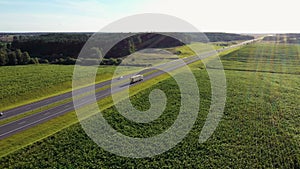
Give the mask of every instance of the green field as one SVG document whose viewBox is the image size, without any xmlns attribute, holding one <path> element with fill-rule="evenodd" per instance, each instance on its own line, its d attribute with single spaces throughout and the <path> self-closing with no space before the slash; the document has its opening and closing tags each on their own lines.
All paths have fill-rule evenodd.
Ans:
<svg viewBox="0 0 300 169">
<path fill-rule="evenodd" d="M 73 66 L 46 65 L 36 65 L 32 66 L 12 66 L 0 67 L 0 76 L 1 74 L 0 82 L 1 86 L 0 91 L 0 105 L 1 109 L 14 106 L 20 104 L 24 104 L 24 101 L 29 101 L 52 95 L 58 94 L 70 89 L 72 88 L 72 83 Z M 103 69 L 109 74 L 114 70 L 112 69 Z M 84 77 L 84 72 L 82 76 Z"/>
<path fill-rule="evenodd" d="M 105 151 L 97 146 L 84 132 L 78 123 L 33 144 L 12 153 L 0 159 L 0 168 L 47 168 L 60 167 L 73 168 L 77 167 L 88 168 L 112 167 L 139 168 L 159 168 L 164 167 L 175 168 L 180 166 L 187 168 L 300 168 L 300 115 L 300 89 L 299 66 L 300 60 L 299 45 L 268 43 L 261 43 L 248 46 L 222 57 L 227 80 L 227 100 L 223 118 L 214 134 L 203 144 L 198 144 L 198 138 L 210 106 L 210 83 L 206 71 L 200 63 L 191 65 L 194 74 L 198 81 L 201 96 L 200 111 L 196 122 L 192 130 L 184 140 L 171 150 L 153 158 L 135 159 L 120 157 Z M 180 94 L 175 81 L 169 78 L 131 97 L 132 102 L 139 110 L 145 110 L 149 107 L 148 94 L 153 89 L 158 88 L 164 91 L 168 98 L 167 108 L 163 115 L 152 123 L 143 125 L 130 122 L 116 112 L 115 107 L 108 108 L 103 113 L 105 117 L 115 129 L 127 135 L 137 137 L 148 137 L 162 132 L 170 126 L 177 117 L 180 99 L 178 99 Z"/>
<path fill-rule="evenodd" d="M 173 53 L 177 53 L 180 58 L 182 58 L 196 55 L 196 53 L 199 54 L 207 52 L 215 49 L 215 50 L 223 48 L 220 46 L 216 44 L 218 43 L 208 43 L 210 44 L 205 43 L 195 42 L 188 45 L 176 47 L 167 49 L 169 52 Z"/>
<path fill-rule="evenodd" d="M 229 55 L 222 57 L 224 67 L 228 70 L 247 71 L 261 72 L 272 73 L 293 74 L 300 75 L 300 45 L 291 44 L 269 43 L 262 43 L 258 45 L 260 46 L 255 45 L 247 46 L 249 47 L 234 52 Z"/>
</svg>

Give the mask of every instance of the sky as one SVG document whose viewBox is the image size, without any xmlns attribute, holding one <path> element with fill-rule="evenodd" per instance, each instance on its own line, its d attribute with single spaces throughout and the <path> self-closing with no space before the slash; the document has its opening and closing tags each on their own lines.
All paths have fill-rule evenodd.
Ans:
<svg viewBox="0 0 300 169">
<path fill-rule="evenodd" d="M 166 14 L 180 18 L 190 23 L 203 32 L 220 32 L 243 33 L 300 33 L 300 22 L 297 20 L 300 15 L 299 4 L 299 0 L 286 0 L 282 1 L 270 0 L 0 0 L 0 32 L 95 32 L 107 25 L 121 18 L 133 15 L 145 13 L 157 13 Z"/>
</svg>

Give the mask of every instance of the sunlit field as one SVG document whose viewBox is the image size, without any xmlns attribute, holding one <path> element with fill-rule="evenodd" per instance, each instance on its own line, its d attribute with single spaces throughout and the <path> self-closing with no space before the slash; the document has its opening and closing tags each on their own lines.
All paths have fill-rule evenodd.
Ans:
<svg viewBox="0 0 300 169">
<path fill-rule="evenodd" d="M 0 168 L 32 168 L 61 167 L 74 168 L 78 167 L 87 168 L 121 167 L 126 168 L 157 168 L 166 167 L 175 168 L 179 166 L 187 168 L 300 168 L 300 102 L 300 67 L 299 45 L 271 43 L 256 43 L 221 57 L 225 70 L 227 82 L 227 97 L 224 115 L 213 135 L 203 144 L 198 143 L 199 136 L 209 110 L 211 94 L 210 83 L 208 75 L 200 62 L 190 65 L 198 83 L 201 97 L 199 114 L 194 127 L 183 141 L 169 151 L 151 158 L 135 159 L 117 156 L 106 151 L 96 145 L 84 132 L 81 126 L 77 123 L 33 144 L 12 153 L 0 159 Z M 168 98 L 167 108 L 159 118 L 150 124 L 137 124 L 127 120 L 119 114 L 114 106 L 107 109 L 102 112 L 112 127 L 126 135 L 137 137 L 148 137 L 162 132 L 172 125 L 178 114 L 180 103 L 180 93 L 176 83 L 171 77 L 146 89 L 130 98 L 134 106 L 140 110 L 146 110 L 150 107 L 148 97 L 151 90 L 158 88 L 164 91 Z"/>
</svg>

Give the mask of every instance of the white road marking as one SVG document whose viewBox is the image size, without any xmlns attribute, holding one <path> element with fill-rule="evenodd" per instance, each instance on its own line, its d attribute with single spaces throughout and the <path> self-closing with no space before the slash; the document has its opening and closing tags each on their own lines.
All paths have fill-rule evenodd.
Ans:
<svg viewBox="0 0 300 169">
<path fill-rule="evenodd" d="M 23 122 L 19 122 L 18 124 L 23 124 L 27 121 L 21 121 Z"/>
</svg>

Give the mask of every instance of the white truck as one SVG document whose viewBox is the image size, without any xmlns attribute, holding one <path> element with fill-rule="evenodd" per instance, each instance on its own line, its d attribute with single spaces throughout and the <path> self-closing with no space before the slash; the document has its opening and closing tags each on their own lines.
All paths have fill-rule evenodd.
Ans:
<svg viewBox="0 0 300 169">
<path fill-rule="evenodd" d="M 143 75 L 137 75 L 130 77 L 130 84 L 136 83 L 136 82 L 144 80 L 143 79 Z"/>
</svg>

